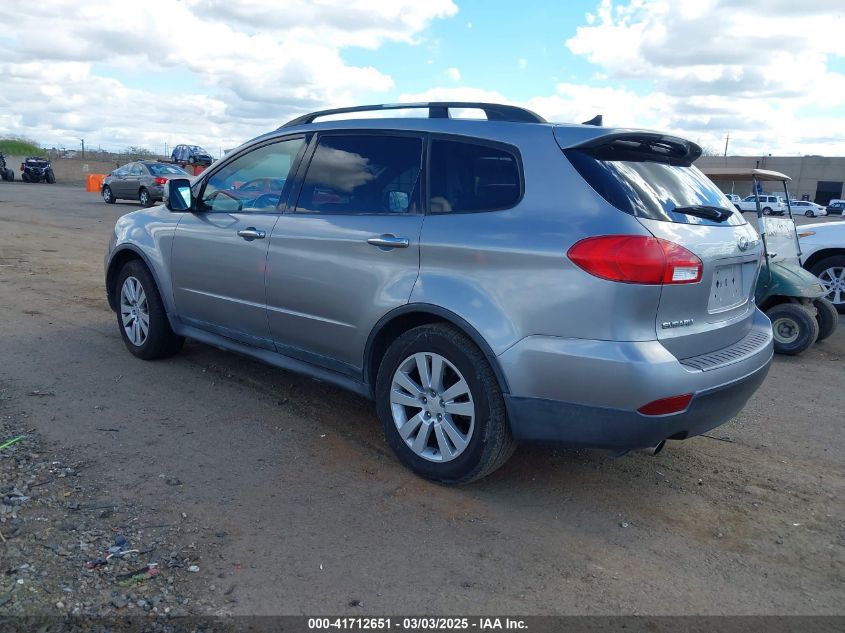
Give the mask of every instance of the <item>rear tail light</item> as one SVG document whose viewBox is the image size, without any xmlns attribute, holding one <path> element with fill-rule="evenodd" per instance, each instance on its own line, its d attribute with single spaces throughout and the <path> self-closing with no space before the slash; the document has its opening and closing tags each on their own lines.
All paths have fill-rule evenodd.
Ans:
<svg viewBox="0 0 845 633">
<path fill-rule="evenodd" d="M 167 178 L 161 177 L 158 177 L 154 178 L 154 183 L 157 185 L 163 185 L 167 182 Z"/>
<path fill-rule="evenodd" d="M 682 412 L 687 409 L 692 398 L 692 394 L 685 394 L 656 400 L 640 407 L 637 411 L 644 415 L 653 416 L 664 415 Z"/>
<path fill-rule="evenodd" d="M 24 170 L 24 163 L 21 163 L 20 167 L 20 171 L 23 172 Z"/>
<path fill-rule="evenodd" d="M 567 255 L 574 263 L 587 272 L 601 278 L 618 282 L 642 284 L 677 284 L 696 283 L 701 280 L 703 269 L 702 261 L 693 253 L 678 244 L 654 237 L 623 235 L 613 235 L 587 238 L 578 242 L 569 249 Z"/>
</svg>

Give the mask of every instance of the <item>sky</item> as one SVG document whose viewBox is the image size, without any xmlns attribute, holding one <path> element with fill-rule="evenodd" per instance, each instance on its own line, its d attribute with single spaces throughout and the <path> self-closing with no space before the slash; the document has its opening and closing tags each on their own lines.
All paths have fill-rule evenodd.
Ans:
<svg viewBox="0 0 845 633">
<path fill-rule="evenodd" d="M 605 126 L 655 129 L 684 136 L 721 155 L 730 134 L 729 155 L 845 155 L 845 3 L 841 0 L 455 0 L 89 0 L 11 0 L 0 23 L 0 136 L 23 135 L 49 147 L 80 148 L 80 143 L 113 151 L 136 145 L 159 152 L 178 143 L 200 144 L 216 155 L 308 111 L 348 105 L 435 100 L 493 101 L 526 106 L 552 121 L 572 124 L 603 114 Z"/>
</svg>

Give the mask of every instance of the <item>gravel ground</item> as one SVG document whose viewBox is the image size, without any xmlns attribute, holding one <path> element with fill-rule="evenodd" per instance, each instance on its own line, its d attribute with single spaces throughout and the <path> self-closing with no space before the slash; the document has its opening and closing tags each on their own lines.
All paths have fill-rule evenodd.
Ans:
<svg viewBox="0 0 845 633">
<path fill-rule="evenodd" d="M 523 446 L 505 467 L 480 483 L 447 489 L 418 479 L 399 466 L 381 437 L 371 403 L 331 387 L 192 342 L 174 359 L 146 364 L 126 353 L 103 294 L 102 257 L 115 217 L 134 208 L 131 204 L 106 205 L 96 196 L 70 187 L 0 183 L 0 444 L 23 433 L 27 438 L 0 451 L 0 614 L 346 614 L 747 614 L 845 615 L 845 435 L 842 428 L 845 405 L 845 329 L 798 358 L 776 358 L 770 376 L 742 414 L 707 437 L 672 443 L 656 458 L 634 453 L 616 460 L 601 452 Z"/>
<path fill-rule="evenodd" d="M 219 600 L 206 600 L 207 592 L 194 592 L 188 578 L 200 571 L 205 562 L 195 543 L 203 536 L 203 528 L 184 512 L 174 523 L 157 523 L 142 505 L 107 497 L 110 488 L 91 474 L 88 462 L 75 452 L 44 440 L 30 424 L 27 403 L 11 395 L 0 381 L 0 444 L 9 444 L 0 451 L 0 546 L 2 550 L 0 605 L 3 615 L 24 616 L 43 614 L 106 618 L 137 614 L 183 617 L 193 613 L 226 615 L 227 588 Z M 33 389 L 26 394 L 29 399 L 54 398 L 54 392 Z M 179 478 L 160 475 L 163 485 L 182 486 Z M 233 589 L 234 585 L 222 574 L 218 584 Z M 203 549 L 206 556 L 215 549 L 211 539 Z"/>
</svg>

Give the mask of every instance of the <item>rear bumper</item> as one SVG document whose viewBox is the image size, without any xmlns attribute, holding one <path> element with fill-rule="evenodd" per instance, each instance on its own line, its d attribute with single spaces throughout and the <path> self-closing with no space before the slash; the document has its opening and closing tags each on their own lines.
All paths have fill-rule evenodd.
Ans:
<svg viewBox="0 0 845 633">
<path fill-rule="evenodd" d="M 516 439 L 523 441 L 535 441 L 550 442 L 573 446 L 624 450 L 651 447 L 666 439 L 684 439 L 704 433 L 730 420 L 741 410 L 766 377 L 771 363 L 767 363 L 753 374 L 723 386 L 696 394 L 686 412 L 664 416 L 645 416 L 631 410 L 609 409 L 542 399 L 505 396 L 506 404 Z"/>
<path fill-rule="evenodd" d="M 773 354 L 770 322 L 758 310 L 749 336 L 724 350 L 698 359 L 679 361 L 657 342 L 614 342 L 530 337 L 501 355 L 502 366 L 511 388 L 505 399 L 513 434 L 517 440 L 551 442 L 574 446 L 621 450 L 653 446 L 666 439 L 683 439 L 703 433 L 728 421 L 739 412 L 767 375 Z M 690 404 L 684 412 L 660 416 L 645 416 L 636 410 L 651 401 L 687 393 L 694 394 Z"/>
</svg>

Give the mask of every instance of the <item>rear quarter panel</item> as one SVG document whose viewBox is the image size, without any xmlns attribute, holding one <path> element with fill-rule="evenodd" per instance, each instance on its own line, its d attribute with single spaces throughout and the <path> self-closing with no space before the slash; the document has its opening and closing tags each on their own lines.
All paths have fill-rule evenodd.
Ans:
<svg viewBox="0 0 845 633">
<path fill-rule="evenodd" d="M 420 274 L 410 301 L 437 304 L 461 316 L 482 334 L 497 355 L 521 339 L 534 334 L 577 338 L 634 341 L 655 339 L 655 317 L 660 294 L 660 288 L 611 283 L 588 274 L 569 261 L 565 253 L 578 240 L 588 236 L 606 234 L 649 234 L 634 218 L 608 205 L 574 170 L 557 145 L 550 126 L 526 126 L 494 139 L 520 147 L 524 171 L 525 192 L 521 203 L 509 210 L 474 213 L 429 214 L 425 219 L 421 235 Z"/>
</svg>

